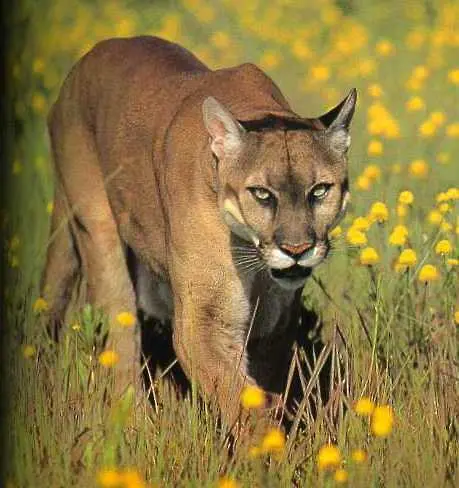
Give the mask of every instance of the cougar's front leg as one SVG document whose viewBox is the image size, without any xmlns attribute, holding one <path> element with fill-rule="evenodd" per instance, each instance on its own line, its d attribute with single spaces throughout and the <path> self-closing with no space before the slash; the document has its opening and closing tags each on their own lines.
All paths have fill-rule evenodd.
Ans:
<svg viewBox="0 0 459 488">
<path fill-rule="evenodd" d="M 216 397 L 223 416 L 230 426 L 238 417 L 241 392 L 246 384 L 255 384 L 254 380 L 247 374 L 247 360 L 245 348 L 245 324 L 236 322 L 229 316 L 228 312 L 212 291 L 201 289 L 198 294 L 193 293 L 191 286 L 186 295 L 175 296 L 175 303 L 173 333 L 173 340 L 174 348 L 180 363 L 191 381 L 198 385 L 206 397 Z"/>
</svg>

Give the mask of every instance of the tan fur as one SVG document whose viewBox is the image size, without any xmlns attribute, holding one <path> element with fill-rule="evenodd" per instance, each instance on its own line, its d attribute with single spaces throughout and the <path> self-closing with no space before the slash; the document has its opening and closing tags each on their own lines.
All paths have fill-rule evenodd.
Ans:
<svg viewBox="0 0 459 488">
<path fill-rule="evenodd" d="M 240 391 L 246 383 L 258 383 L 268 389 L 283 390 L 278 380 L 291 347 L 292 313 L 300 302 L 300 285 L 279 286 L 267 269 L 268 260 L 281 268 L 290 262 L 279 246 L 295 250 L 306 250 L 312 238 L 318 241 L 311 267 L 325 257 L 327 234 L 346 197 L 346 166 L 347 132 L 325 119 L 303 119 L 293 112 L 275 84 L 254 65 L 248 64 L 212 72 L 185 49 L 157 38 L 142 38 L 105 40 L 78 62 L 67 78 L 48 120 L 56 171 L 56 199 L 51 231 L 52 237 L 43 282 L 57 320 L 61 320 L 77 276 L 85 276 L 87 300 L 104 308 L 111 320 L 108 348 L 116 349 L 120 356 L 117 378 L 119 391 L 139 377 L 139 330 L 119 327 L 114 317 L 121 311 L 135 312 L 140 305 L 163 321 L 173 310 L 173 343 L 179 361 L 189 377 L 193 377 L 206 395 L 215 395 L 227 420 L 235 419 Z M 271 344 L 273 363 L 261 367 L 246 352 L 248 339 Z M 263 207 L 247 187 L 262 185 L 272 187 L 278 198 L 276 210 Z M 322 181 L 333 183 L 324 205 L 311 208 L 306 192 Z M 142 271 L 136 290 L 126 265 L 125 248 L 131 248 Z"/>
</svg>

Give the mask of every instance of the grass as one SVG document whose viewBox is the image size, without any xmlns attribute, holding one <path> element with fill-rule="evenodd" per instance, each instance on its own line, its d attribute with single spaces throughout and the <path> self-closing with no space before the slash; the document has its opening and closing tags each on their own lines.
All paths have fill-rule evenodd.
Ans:
<svg viewBox="0 0 459 488">
<path fill-rule="evenodd" d="M 223 486 L 223 476 L 231 479 L 226 486 L 331 486 L 342 483 L 336 471 L 318 471 L 317 458 L 320 448 L 329 443 L 338 446 L 350 487 L 458 486 L 458 317 L 458 219 L 459 129 L 458 2 L 404 2 L 324 1 L 314 4 L 283 0 L 268 3 L 191 0 L 153 3 L 138 1 L 122 2 L 40 2 L 40 6 L 25 2 L 9 13 L 15 34 L 7 59 L 13 126 L 11 157 L 6 161 L 8 204 L 2 211 L 2 230 L 6 237 L 4 261 L 8 279 L 4 290 L 3 366 L 4 384 L 9 385 L 3 435 L 4 467 L 2 485 L 12 487 L 110 485 L 99 474 L 107 467 L 119 470 L 111 473 L 119 486 Z M 46 246 L 53 187 L 45 120 L 46 113 L 72 63 L 100 38 L 138 34 L 158 34 L 186 45 L 213 68 L 252 60 L 269 72 L 299 113 L 311 116 L 336 103 L 352 85 L 359 89 L 359 104 L 353 125 L 350 164 L 352 203 L 349 214 L 335 234 L 333 252 L 304 287 L 305 306 L 319 316 L 323 328 L 301 342 L 323 341 L 326 347 L 311 358 L 298 346 L 296 357 L 304 372 L 302 386 L 309 400 L 300 406 L 282 454 L 252 456 L 255 440 L 248 440 L 234 455 L 229 452 L 214 406 L 200 400 L 196 392 L 179 399 L 166 374 L 155 381 L 151 401 L 136 406 L 128 394 L 120 403 L 109 404 L 104 396 L 113 379 L 97 362 L 102 332 L 96 330 L 97 313 L 86 306 L 78 320 L 66 324 L 62 340 L 57 345 L 46 335 L 46 313 L 33 311 Z M 384 438 L 372 434 L 368 419 L 354 412 L 355 401 L 363 397 L 394 409 L 394 429 Z M 327 361 L 331 368 L 329 400 L 323 401 L 318 376 Z M 394 270 L 402 248 L 416 251 L 416 263 L 404 270 Z M 396 225 L 404 225 L 408 233 L 405 244 L 391 245 L 388 240 Z M 379 262 L 362 266 L 360 253 L 365 246 L 375 248 Z M 424 264 L 434 265 L 440 277 L 426 283 L 418 278 Z M 367 244 L 357 244 L 347 233 L 362 224 L 362 216 Z M 371 208 L 375 201 L 384 202 L 389 214 L 378 223 Z M 415 196 L 412 204 L 399 204 L 399 194 L 408 189 Z M 352 460 L 352 451 L 364 448 L 368 459 L 360 464 Z M 452 248 L 445 256 L 436 252 L 437 244 L 446 239 Z"/>
</svg>

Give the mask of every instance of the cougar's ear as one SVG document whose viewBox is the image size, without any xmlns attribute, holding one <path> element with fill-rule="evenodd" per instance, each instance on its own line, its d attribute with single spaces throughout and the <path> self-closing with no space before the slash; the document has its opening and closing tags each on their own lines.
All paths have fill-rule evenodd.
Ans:
<svg viewBox="0 0 459 488">
<path fill-rule="evenodd" d="M 243 141 L 243 137 L 245 130 L 226 108 L 213 97 L 209 97 L 204 100 L 202 107 L 204 124 L 211 138 L 211 150 L 219 160 L 232 155 L 236 155 L 241 149 Z"/>
<path fill-rule="evenodd" d="M 350 145 L 351 139 L 349 133 L 349 126 L 354 114 L 357 97 L 357 92 L 355 88 L 350 91 L 350 92 L 344 100 L 343 100 L 335 107 L 328 112 L 318 118 L 325 127 L 325 131 L 330 147 L 338 153 L 345 153 Z"/>
</svg>

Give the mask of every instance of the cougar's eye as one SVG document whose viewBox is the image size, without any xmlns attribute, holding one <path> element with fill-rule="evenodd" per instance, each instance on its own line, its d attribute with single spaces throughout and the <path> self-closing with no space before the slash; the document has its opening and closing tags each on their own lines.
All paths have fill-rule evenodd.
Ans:
<svg viewBox="0 0 459 488">
<path fill-rule="evenodd" d="M 309 196 L 310 200 L 314 203 L 314 202 L 322 200 L 327 194 L 332 185 L 323 183 L 324 184 L 319 184 L 317 185 L 310 191 Z"/>
<path fill-rule="evenodd" d="M 257 201 L 258 201 L 263 204 L 271 204 L 275 203 L 276 200 L 274 195 L 268 190 L 264 188 L 260 187 L 250 187 L 248 189 Z"/>
</svg>

